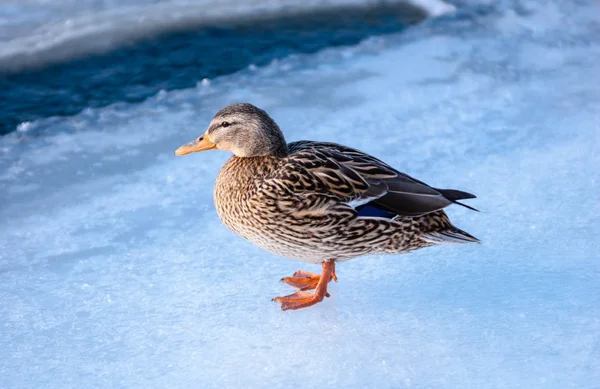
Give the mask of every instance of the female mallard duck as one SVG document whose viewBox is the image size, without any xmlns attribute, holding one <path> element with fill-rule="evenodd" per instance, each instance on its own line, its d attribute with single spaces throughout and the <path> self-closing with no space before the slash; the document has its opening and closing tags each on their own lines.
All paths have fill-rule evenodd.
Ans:
<svg viewBox="0 0 600 389">
<path fill-rule="evenodd" d="M 327 285 L 330 280 L 337 280 L 334 263 L 369 254 L 398 254 L 437 244 L 479 242 L 476 238 L 453 226 L 442 209 L 453 203 L 472 208 L 456 201 L 476 197 L 463 191 L 433 188 L 400 172 L 374 157 L 357 150 L 333 143 L 302 141 L 287 144 L 279 127 L 266 112 L 250 104 L 233 104 L 222 109 L 214 117 L 205 133 L 194 141 L 177 149 L 174 153 L 179 156 L 216 148 L 234 153 L 221 170 L 215 183 L 214 198 L 217 211 L 224 224 L 234 232 L 266 250 L 284 257 L 322 265 L 322 275 L 299 271 L 281 281 L 300 289 L 291 295 L 275 298 L 283 310 L 304 308 L 316 304 L 328 296 Z M 305 291 L 315 289 L 313 294 Z"/>
</svg>

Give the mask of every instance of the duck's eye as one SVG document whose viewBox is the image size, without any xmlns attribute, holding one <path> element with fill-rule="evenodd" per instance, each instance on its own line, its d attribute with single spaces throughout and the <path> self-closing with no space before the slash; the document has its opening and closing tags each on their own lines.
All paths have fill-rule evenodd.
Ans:
<svg viewBox="0 0 600 389">
<path fill-rule="evenodd" d="M 230 123 L 226 121 L 223 121 L 221 125 L 223 127 L 229 127 L 230 125 Z"/>
</svg>

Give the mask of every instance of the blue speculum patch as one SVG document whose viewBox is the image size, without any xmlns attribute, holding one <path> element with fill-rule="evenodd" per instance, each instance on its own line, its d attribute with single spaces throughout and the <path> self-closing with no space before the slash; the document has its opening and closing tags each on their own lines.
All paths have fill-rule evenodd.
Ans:
<svg viewBox="0 0 600 389">
<path fill-rule="evenodd" d="M 369 204 L 361 206 L 357 207 L 358 215 L 362 217 L 379 217 L 392 219 L 395 215 L 391 213 Z"/>
</svg>

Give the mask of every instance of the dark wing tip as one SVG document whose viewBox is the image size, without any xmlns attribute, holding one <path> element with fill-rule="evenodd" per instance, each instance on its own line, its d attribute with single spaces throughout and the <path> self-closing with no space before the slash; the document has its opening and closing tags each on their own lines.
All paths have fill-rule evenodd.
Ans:
<svg viewBox="0 0 600 389">
<path fill-rule="evenodd" d="M 476 196 L 470 193 L 458 190 L 450 189 L 442 189 L 434 188 L 435 190 L 439 192 L 450 201 L 451 201 L 476 198 Z"/>
<path fill-rule="evenodd" d="M 457 204 L 477 212 L 481 212 L 479 210 L 471 206 L 462 203 L 456 200 L 472 199 L 477 197 L 470 193 L 458 190 L 450 189 L 441 189 L 435 188 L 435 190 L 439 192 L 447 199 L 453 203 Z"/>
<path fill-rule="evenodd" d="M 454 204 L 457 204 L 467 208 L 474 211 L 479 212 L 480 212 L 479 210 L 473 207 L 466 204 L 464 204 L 458 201 L 453 201 Z"/>
</svg>

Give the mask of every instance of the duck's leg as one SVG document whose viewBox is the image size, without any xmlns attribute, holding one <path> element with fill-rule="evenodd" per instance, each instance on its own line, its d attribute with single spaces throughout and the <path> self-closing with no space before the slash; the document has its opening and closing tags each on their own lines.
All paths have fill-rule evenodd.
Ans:
<svg viewBox="0 0 600 389">
<path fill-rule="evenodd" d="M 322 263 L 322 272 L 317 281 L 315 286 L 309 289 L 315 289 L 313 294 L 300 290 L 291 295 L 273 298 L 273 301 L 280 302 L 282 310 L 298 309 L 308 307 L 316 304 L 322 301 L 324 297 L 329 296 L 327 292 L 327 286 L 330 280 L 334 279 L 335 269 L 335 261 L 333 260 Z M 313 276 L 307 276 L 310 278 L 316 278 Z"/>
<path fill-rule="evenodd" d="M 280 280 L 283 282 L 294 287 L 299 288 L 299 290 L 303 291 L 315 289 L 322 276 L 323 275 L 315 273 L 299 270 L 294 273 L 292 277 L 285 277 Z M 338 281 L 335 272 L 335 261 L 331 259 L 332 268 L 331 275 L 329 281 L 333 280 L 336 282 Z M 329 297 L 328 295 L 325 297 Z"/>
</svg>

